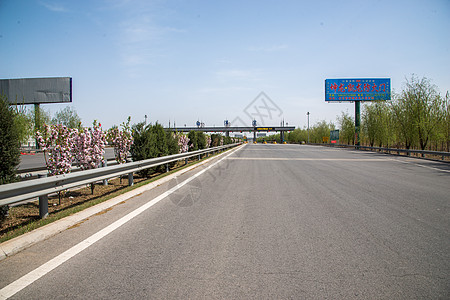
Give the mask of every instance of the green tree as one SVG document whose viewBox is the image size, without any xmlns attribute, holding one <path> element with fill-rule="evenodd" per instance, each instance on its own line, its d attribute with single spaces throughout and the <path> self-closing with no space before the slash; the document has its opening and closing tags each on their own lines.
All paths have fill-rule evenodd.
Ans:
<svg viewBox="0 0 450 300">
<path fill-rule="evenodd" d="M 131 147 L 130 151 L 133 161 L 138 161 L 150 158 L 152 157 L 152 148 L 151 146 L 154 142 L 154 138 L 151 134 L 149 128 L 145 126 L 144 122 L 141 122 L 132 126 L 132 136 L 134 141 Z M 147 177 L 152 173 L 150 169 L 146 169 L 139 172 L 142 176 Z"/>
<path fill-rule="evenodd" d="M 20 143 L 19 138 L 20 136 L 15 119 L 16 114 L 13 108 L 9 104 L 6 97 L 0 95 L 0 184 L 10 183 L 16 181 L 16 169 L 20 161 Z"/>
<path fill-rule="evenodd" d="M 390 106 L 389 102 L 384 101 L 376 104 L 376 113 L 379 119 L 379 125 L 381 129 L 378 132 L 377 136 L 378 142 L 378 146 L 381 147 L 383 146 L 388 147 L 395 141 L 395 133 L 393 123 L 393 113 Z"/>
<path fill-rule="evenodd" d="M 391 103 L 391 108 L 394 120 L 393 121 L 397 138 L 401 140 L 405 148 L 408 149 L 417 142 L 417 132 L 415 129 L 413 118 L 413 109 L 411 103 L 408 102 L 401 99 L 399 95 L 393 93 L 393 100 Z"/>
<path fill-rule="evenodd" d="M 228 136 L 229 137 L 225 136 L 224 139 L 224 145 L 227 145 L 232 143 L 232 138 Z"/>
<path fill-rule="evenodd" d="M 34 136 L 33 129 L 33 120 L 27 112 L 24 106 L 16 105 L 15 110 L 15 121 L 19 136 L 19 140 L 21 144 L 26 144 L 28 141 L 30 137 Z"/>
<path fill-rule="evenodd" d="M 287 138 L 286 138 L 289 143 L 299 143 L 306 142 L 307 140 L 307 136 L 308 134 L 306 129 L 304 129 L 296 128 L 295 130 L 287 134 Z"/>
<path fill-rule="evenodd" d="M 378 124 L 377 123 L 377 119 L 375 105 L 370 104 L 364 106 L 364 110 L 362 114 L 362 135 L 363 137 L 368 139 L 369 140 L 369 144 L 372 148 L 373 147 L 377 137 L 377 130 L 379 130 Z"/>
<path fill-rule="evenodd" d="M 66 106 L 66 107 L 57 112 L 51 122 L 56 125 L 57 124 L 61 124 L 69 128 L 76 128 L 80 129 L 82 127 L 81 123 L 81 119 L 74 108 L 70 106 Z"/>
<path fill-rule="evenodd" d="M 440 112 L 442 100 L 437 91 L 437 87 L 432 84 L 430 80 L 424 77 L 420 80 L 413 74 L 411 79 L 406 81 L 405 86 L 398 98 L 394 106 L 394 110 L 400 124 L 401 128 L 408 140 L 406 147 L 413 145 L 417 140 L 421 149 L 425 149 L 435 129 L 442 120 Z"/>
<path fill-rule="evenodd" d="M 205 149 L 206 147 L 206 136 L 204 132 L 198 131 L 196 133 L 196 138 L 197 146 L 198 150 Z"/>
<path fill-rule="evenodd" d="M 29 119 L 33 121 L 33 133 L 37 133 L 35 132 L 40 131 L 42 132 L 45 128 L 43 126 L 47 124 L 47 125 L 51 124 L 51 117 L 49 112 L 45 110 L 40 106 L 35 106 L 35 110 L 29 112 L 28 117 Z M 36 129 L 36 124 L 38 124 L 38 126 Z"/>
<path fill-rule="evenodd" d="M 132 134 L 134 141 L 131 147 L 130 152 L 134 161 L 144 160 L 147 159 L 165 156 L 169 154 L 169 149 L 164 128 L 159 124 L 145 126 L 144 122 L 133 125 Z M 143 176 L 148 177 L 155 171 L 161 172 L 165 170 L 165 165 L 155 167 L 143 170 L 139 173 Z"/>
<path fill-rule="evenodd" d="M 176 133 L 170 132 L 172 131 L 167 131 L 166 134 L 166 138 L 168 150 L 168 155 L 178 154 L 179 153 L 179 149 L 178 140 L 175 134 Z"/>
<path fill-rule="evenodd" d="M 442 150 L 450 151 L 450 95 L 448 91 L 442 101 L 442 121 L 439 132 L 440 132 L 440 142 L 444 145 L 446 145 L 446 149 L 443 145 L 442 148 Z"/>
<path fill-rule="evenodd" d="M 310 142 L 315 143 L 323 143 L 323 138 L 325 137 L 329 137 L 330 135 L 330 131 L 335 129 L 335 127 L 333 123 L 328 123 L 324 120 L 321 121 L 313 125 L 310 129 Z"/>
<path fill-rule="evenodd" d="M 347 113 L 349 112 L 342 112 L 341 116 L 337 118 L 340 126 L 340 140 L 342 140 L 344 144 L 354 144 L 355 138 L 355 126 L 353 118 Z"/>
<path fill-rule="evenodd" d="M 178 139 L 175 133 L 170 131 L 167 131 L 166 134 L 167 151 L 167 155 L 179 154 L 179 151 Z M 176 162 L 172 162 L 171 164 L 170 162 L 170 167 L 172 167 L 176 165 Z"/>
<path fill-rule="evenodd" d="M 194 151 L 198 150 L 197 134 L 196 131 L 191 131 L 188 133 L 189 143 L 189 151 Z"/>
<path fill-rule="evenodd" d="M 222 135 L 221 134 L 213 133 L 215 134 L 211 134 L 211 147 L 216 147 L 220 145 L 220 141 L 222 137 Z"/>
<path fill-rule="evenodd" d="M 389 146 L 393 134 L 391 121 L 392 117 L 390 109 L 387 103 L 383 101 L 384 102 L 379 102 L 369 103 L 364 106 L 364 110 L 362 114 L 362 131 L 363 137 L 367 139 L 369 143 L 369 145 L 373 147 L 375 143 L 380 147 L 385 146 Z"/>
</svg>

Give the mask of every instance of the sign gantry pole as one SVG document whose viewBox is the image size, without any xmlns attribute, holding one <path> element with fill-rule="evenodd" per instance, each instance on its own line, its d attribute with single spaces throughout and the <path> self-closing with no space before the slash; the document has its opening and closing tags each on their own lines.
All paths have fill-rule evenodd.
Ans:
<svg viewBox="0 0 450 300">
<path fill-rule="evenodd" d="M 355 140 L 354 142 L 357 147 L 358 149 L 360 145 L 360 106 L 361 101 L 355 101 Z"/>
</svg>

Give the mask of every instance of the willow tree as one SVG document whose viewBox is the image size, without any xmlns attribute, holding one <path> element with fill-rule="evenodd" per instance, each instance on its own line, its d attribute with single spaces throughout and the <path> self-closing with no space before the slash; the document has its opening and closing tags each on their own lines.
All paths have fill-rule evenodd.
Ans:
<svg viewBox="0 0 450 300">
<path fill-rule="evenodd" d="M 392 139 L 393 132 L 392 131 L 392 119 L 391 112 L 386 101 L 376 102 L 365 105 L 365 107 L 362 116 L 362 124 L 363 132 L 369 141 L 370 146 L 378 145 L 380 147 L 384 146 L 388 147 Z"/>
<path fill-rule="evenodd" d="M 438 131 L 439 132 L 439 136 L 437 140 L 442 143 L 442 149 L 446 149 L 446 151 L 450 151 L 450 95 L 448 91 L 443 99 L 442 104 L 441 116 L 442 120 L 442 121 Z"/>
<path fill-rule="evenodd" d="M 437 87 L 431 83 L 431 81 L 425 77 L 419 80 L 414 74 L 411 79 L 407 79 L 404 87 L 401 93 L 395 97 L 392 107 L 400 134 L 403 138 L 407 149 L 419 143 L 420 148 L 424 150 L 437 127 L 442 120 L 441 108 L 442 106 L 442 99 L 437 91 Z"/>
<path fill-rule="evenodd" d="M 347 113 L 349 112 L 342 112 L 341 116 L 337 118 L 340 128 L 340 140 L 344 141 L 344 143 L 349 144 L 354 144 L 355 140 L 355 124 L 354 119 Z"/>
</svg>

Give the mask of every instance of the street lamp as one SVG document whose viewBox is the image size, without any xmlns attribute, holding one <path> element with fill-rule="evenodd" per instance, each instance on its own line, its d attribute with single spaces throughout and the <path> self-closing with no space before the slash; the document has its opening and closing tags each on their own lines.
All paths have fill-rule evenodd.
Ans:
<svg viewBox="0 0 450 300">
<path fill-rule="evenodd" d="M 308 124 L 307 122 L 308 126 L 307 124 L 308 139 L 307 143 L 309 144 L 309 118 L 310 112 L 307 112 Z"/>
</svg>

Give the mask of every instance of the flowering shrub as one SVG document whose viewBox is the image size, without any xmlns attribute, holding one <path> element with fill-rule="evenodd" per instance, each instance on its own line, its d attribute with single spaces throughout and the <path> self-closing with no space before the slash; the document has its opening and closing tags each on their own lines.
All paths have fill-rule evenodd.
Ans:
<svg viewBox="0 0 450 300">
<path fill-rule="evenodd" d="M 44 125 L 44 132 L 37 131 L 36 136 L 38 142 L 41 148 L 43 149 L 47 167 L 50 176 L 68 173 L 71 171 L 71 166 L 73 158 L 72 150 L 74 135 L 74 131 L 66 126 L 60 124 L 50 126 Z"/>
<path fill-rule="evenodd" d="M 221 136 L 220 142 L 220 146 L 223 146 L 224 144 L 223 136 L 222 138 Z"/>
<path fill-rule="evenodd" d="M 104 161 L 105 134 L 101 128 L 101 124 L 94 123 L 92 128 L 85 128 L 80 130 L 76 129 L 71 129 L 61 124 L 55 125 L 44 125 L 43 132 L 37 131 L 36 136 L 37 140 L 44 153 L 49 176 L 69 173 L 71 170 L 71 166 L 74 159 L 78 161 L 82 169 L 90 169 L 98 167 Z"/>
<path fill-rule="evenodd" d="M 188 152 L 189 148 L 189 140 L 190 140 L 186 135 L 182 134 L 178 134 L 178 141 L 179 149 L 179 153 L 183 153 Z"/>
<path fill-rule="evenodd" d="M 128 117 L 127 123 L 122 123 L 122 130 L 116 127 L 109 129 L 107 133 L 107 138 L 108 142 L 114 146 L 114 150 L 116 161 L 120 164 L 125 163 L 129 152 L 133 143 L 133 139 L 130 126 L 130 122 L 131 118 Z"/>
<path fill-rule="evenodd" d="M 106 141 L 106 137 L 105 133 L 101 130 L 101 124 L 97 124 L 95 120 L 92 128 L 84 128 L 79 131 L 76 129 L 74 130 L 76 133 L 73 140 L 74 156 L 80 165 L 81 169 L 90 169 L 97 168 L 104 160 L 104 150 Z"/>
<path fill-rule="evenodd" d="M 207 135 L 206 138 L 206 148 L 209 148 L 211 145 L 212 140 L 210 135 Z"/>
</svg>

